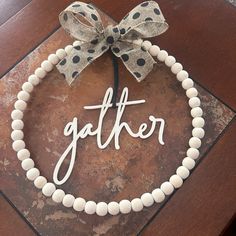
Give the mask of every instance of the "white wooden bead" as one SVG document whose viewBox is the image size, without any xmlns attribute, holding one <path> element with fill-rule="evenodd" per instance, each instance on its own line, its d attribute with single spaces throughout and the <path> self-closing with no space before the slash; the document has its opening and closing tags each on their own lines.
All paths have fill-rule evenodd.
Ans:
<svg viewBox="0 0 236 236">
<path fill-rule="evenodd" d="M 166 66 L 171 67 L 172 67 L 172 64 L 173 66 L 176 62 L 176 59 L 172 56 L 167 56 L 165 60 L 165 62 Z"/>
<path fill-rule="evenodd" d="M 193 159 L 197 159 L 198 158 L 200 153 L 198 149 L 194 148 L 189 148 L 187 151 L 187 157 L 189 157 Z"/>
<path fill-rule="evenodd" d="M 17 152 L 20 151 L 20 150 L 25 148 L 25 142 L 22 140 L 17 140 L 13 142 L 12 146 L 13 150 Z"/>
<path fill-rule="evenodd" d="M 149 206 L 153 205 L 154 201 L 154 200 L 151 193 L 144 193 L 143 195 L 142 193 L 141 200 L 142 202 L 145 207 L 149 207 Z"/>
<path fill-rule="evenodd" d="M 13 120 L 12 125 L 11 126 L 13 130 L 19 130 L 23 129 L 24 125 L 24 124 L 22 120 Z"/>
<path fill-rule="evenodd" d="M 142 46 L 140 47 L 142 47 L 146 50 L 148 51 L 152 45 L 152 43 L 150 41 L 146 40 L 144 42 L 143 40 Z"/>
<path fill-rule="evenodd" d="M 143 204 L 141 199 L 140 198 L 136 198 L 132 200 L 131 203 L 132 210 L 135 212 L 138 212 L 142 210 L 143 208 Z"/>
<path fill-rule="evenodd" d="M 199 98 L 197 97 L 193 97 L 189 99 L 189 106 L 192 108 L 199 107 L 201 103 Z"/>
<path fill-rule="evenodd" d="M 26 172 L 26 174 L 27 178 L 31 181 L 34 181 L 40 174 L 39 170 L 36 168 L 32 168 L 30 169 Z"/>
<path fill-rule="evenodd" d="M 162 62 L 164 62 L 168 55 L 167 51 L 163 50 L 160 50 L 157 56 L 157 59 Z"/>
<path fill-rule="evenodd" d="M 47 197 L 51 197 L 54 192 L 56 191 L 56 187 L 53 183 L 49 182 L 47 183 L 43 186 L 42 191 L 43 195 L 45 195 Z"/>
<path fill-rule="evenodd" d="M 23 149 L 17 152 L 17 156 L 20 161 L 22 161 L 30 157 L 30 153 L 28 149 Z"/>
<path fill-rule="evenodd" d="M 137 45 L 141 47 L 141 46 L 143 42 L 143 40 L 141 39 L 136 39 L 138 40 L 133 40 L 133 44 Z"/>
<path fill-rule="evenodd" d="M 131 209 L 131 202 L 128 200 L 121 200 L 119 203 L 120 211 L 121 213 L 126 214 L 130 213 Z"/>
<path fill-rule="evenodd" d="M 20 91 L 17 95 L 17 97 L 19 100 L 28 101 L 30 98 L 30 94 L 28 92 L 24 91 Z"/>
<path fill-rule="evenodd" d="M 193 127 L 200 128 L 204 127 L 205 123 L 205 120 L 201 117 L 195 117 L 192 121 L 192 123 Z"/>
<path fill-rule="evenodd" d="M 205 132 L 203 128 L 194 128 L 192 131 L 192 136 L 195 137 L 200 138 L 200 139 L 204 137 L 205 136 Z"/>
<path fill-rule="evenodd" d="M 169 180 L 169 181 L 174 187 L 175 188 L 180 188 L 182 186 L 183 182 L 182 178 L 180 176 L 176 175 L 172 175 Z"/>
<path fill-rule="evenodd" d="M 67 45 L 64 50 L 65 50 L 65 51 L 67 55 L 70 54 L 71 50 L 72 52 L 73 46 L 71 45 Z"/>
<path fill-rule="evenodd" d="M 77 211 L 83 211 L 85 207 L 86 202 L 85 199 L 84 199 L 80 197 L 78 198 L 76 198 L 73 205 L 73 209 Z"/>
<path fill-rule="evenodd" d="M 22 130 L 14 130 L 13 132 L 12 130 L 11 136 L 12 140 L 16 141 L 17 140 L 22 140 L 24 137 L 24 132 L 23 134 Z"/>
<path fill-rule="evenodd" d="M 192 87 L 192 88 L 187 89 L 186 94 L 188 98 L 196 97 L 198 94 L 198 92 L 196 88 Z"/>
<path fill-rule="evenodd" d="M 47 74 L 45 70 L 44 70 L 40 67 L 35 70 L 35 74 L 38 78 L 43 79 L 46 75 Z"/>
<path fill-rule="evenodd" d="M 195 165 L 195 161 L 191 158 L 189 157 L 185 157 L 182 162 L 182 165 L 188 169 L 189 170 L 193 169 Z"/>
<path fill-rule="evenodd" d="M 77 40 L 73 42 L 73 46 L 75 47 L 82 44 L 82 42 Z"/>
<path fill-rule="evenodd" d="M 188 89 L 193 87 L 194 85 L 194 83 L 192 79 L 188 78 L 189 79 L 186 79 L 182 81 L 182 85 L 183 89 L 188 90 Z"/>
<path fill-rule="evenodd" d="M 72 207 L 74 202 L 75 198 L 74 196 L 70 194 L 66 194 L 63 199 L 62 202 L 62 203 L 64 206 L 70 208 L 68 207 Z"/>
<path fill-rule="evenodd" d="M 56 65 L 59 61 L 60 60 L 56 54 L 51 54 L 48 56 L 48 60 L 51 64 Z"/>
<path fill-rule="evenodd" d="M 38 176 L 34 181 L 34 186 L 39 189 L 42 189 L 45 184 L 47 183 L 47 179 L 43 176 Z"/>
<path fill-rule="evenodd" d="M 11 118 L 14 120 L 21 120 L 23 117 L 23 112 L 19 110 L 13 110 L 11 114 Z"/>
<path fill-rule="evenodd" d="M 194 117 L 201 117 L 203 114 L 203 112 L 201 108 L 199 107 L 195 107 L 191 109 L 191 116 Z"/>
<path fill-rule="evenodd" d="M 28 78 L 28 82 L 35 86 L 39 84 L 41 80 L 35 75 L 33 74 L 34 75 L 30 75 Z"/>
<path fill-rule="evenodd" d="M 159 46 L 156 45 L 152 45 L 149 49 L 149 53 L 154 57 L 156 57 L 160 51 L 160 50 Z"/>
<path fill-rule="evenodd" d="M 183 70 L 183 66 L 179 63 L 178 62 L 174 63 L 171 67 L 171 69 L 172 73 L 177 74 L 182 70 Z"/>
<path fill-rule="evenodd" d="M 52 200 L 57 203 L 61 203 L 63 200 L 65 196 L 65 192 L 61 189 L 56 189 L 54 193 L 53 191 L 52 198 Z"/>
<path fill-rule="evenodd" d="M 119 205 L 118 203 L 113 201 L 114 202 L 110 202 L 108 205 L 108 210 L 109 214 L 114 215 L 112 216 L 119 214 L 120 210 Z"/>
<path fill-rule="evenodd" d="M 65 56 L 66 58 L 66 53 L 64 49 L 58 49 L 56 52 L 56 54 L 60 60 L 64 58 Z"/>
<path fill-rule="evenodd" d="M 157 188 L 152 191 L 152 195 L 156 203 L 162 203 L 160 202 L 164 201 L 165 197 L 165 195 L 161 189 L 159 188 Z"/>
<path fill-rule="evenodd" d="M 52 71 L 53 67 L 53 64 L 47 60 L 44 60 L 41 64 L 41 66 L 44 71 L 48 72 Z"/>
<path fill-rule="evenodd" d="M 23 160 L 21 164 L 22 168 L 27 171 L 28 170 L 34 167 L 34 161 L 30 158 L 26 158 L 28 159 Z"/>
<path fill-rule="evenodd" d="M 27 105 L 27 103 L 25 101 L 21 100 L 17 100 L 14 105 L 15 109 L 23 111 L 26 109 Z"/>
<path fill-rule="evenodd" d="M 162 183 L 160 187 L 160 188 L 165 195 L 169 195 L 172 194 L 173 190 L 174 192 L 174 187 L 173 186 L 170 182 L 166 181 L 167 182 Z"/>
<path fill-rule="evenodd" d="M 177 168 L 176 174 L 182 178 L 182 179 L 186 179 L 189 175 L 190 174 L 189 170 L 185 167 L 183 166 L 181 166 Z"/>
<path fill-rule="evenodd" d="M 108 209 L 107 203 L 103 202 L 99 202 L 98 204 L 97 202 L 96 213 L 98 216 L 103 216 L 107 215 Z"/>
<path fill-rule="evenodd" d="M 179 73 L 178 71 L 176 78 L 177 76 L 177 80 L 181 82 L 188 78 L 189 75 L 187 71 L 183 70 L 182 69 Z"/>
<path fill-rule="evenodd" d="M 96 203 L 93 201 L 88 201 L 87 203 L 86 201 L 85 208 L 85 212 L 90 215 L 95 213 L 96 211 Z"/>
<path fill-rule="evenodd" d="M 201 140 L 199 138 L 195 137 L 191 137 L 189 140 L 189 145 L 190 147 L 198 149 L 201 145 Z"/>
<path fill-rule="evenodd" d="M 23 82 L 22 89 L 22 90 L 27 92 L 30 93 L 32 92 L 34 87 L 33 86 L 30 82 L 25 82 L 24 84 Z"/>
</svg>

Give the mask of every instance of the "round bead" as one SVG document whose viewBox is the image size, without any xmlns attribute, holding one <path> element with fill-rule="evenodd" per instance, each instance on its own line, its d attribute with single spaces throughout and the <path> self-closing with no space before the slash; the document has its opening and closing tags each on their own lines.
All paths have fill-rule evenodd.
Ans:
<svg viewBox="0 0 236 236">
<path fill-rule="evenodd" d="M 65 57 L 66 57 L 66 53 L 64 49 L 58 49 L 56 52 L 57 57 L 61 60 L 62 59 Z"/>
<path fill-rule="evenodd" d="M 17 140 L 22 140 L 24 137 L 24 132 L 23 134 L 22 130 L 14 130 L 13 132 L 12 130 L 11 136 L 12 140 L 16 141 Z"/>
<path fill-rule="evenodd" d="M 56 188 L 54 184 L 50 182 L 47 183 L 43 186 L 42 191 L 43 195 L 45 195 L 47 197 L 53 196 L 52 195 L 56 190 Z"/>
<path fill-rule="evenodd" d="M 79 211 L 83 211 L 85 207 L 86 202 L 85 199 L 78 197 L 80 198 L 76 198 L 73 205 L 74 210 Z"/>
<path fill-rule="evenodd" d="M 158 203 L 162 203 L 160 202 L 164 201 L 165 197 L 165 195 L 161 189 L 160 188 L 156 188 L 158 189 L 154 189 L 152 192 L 152 195 L 155 202 Z"/>
<path fill-rule="evenodd" d="M 121 213 L 126 214 L 130 213 L 131 209 L 131 202 L 128 200 L 121 200 L 119 203 L 120 211 Z"/>
<path fill-rule="evenodd" d="M 154 201 L 154 200 L 151 193 L 144 193 L 143 195 L 142 193 L 141 200 L 142 202 L 145 207 L 149 207 L 149 206 L 153 205 Z"/>
<path fill-rule="evenodd" d="M 36 188 L 41 189 L 42 189 L 45 184 L 47 183 L 47 179 L 43 176 L 39 176 L 34 180 L 34 184 Z"/>
<path fill-rule="evenodd" d="M 187 157 L 185 157 L 182 162 L 182 165 L 188 169 L 189 170 L 193 169 L 195 165 L 195 161 L 191 158 Z"/>
<path fill-rule="evenodd" d="M 200 128 L 204 127 L 205 123 L 205 120 L 201 117 L 195 117 L 192 121 L 192 123 L 193 127 L 198 128 Z"/>
<path fill-rule="evenodd" d="M 171 65 L 174 65 L 176 61 L 176 59 L 172 56 L 167 56 L 165 60 L 165 62 L 166 66 L 171 67 L 173 66 Z"/>
<path fill-rule="evenodd" d="M 61 203 L 63 200 L 65 196 L 65 192 L 61 189 L 56 189 L 54 193 L 53 191 L 52 198 L 52 200 L 57 203 Z"/>
<path fill-rule="evenodd" d="M 204 129 L 200 128 L 194 128 L 192 131 L 192 136 L 195 137 L 200 138 L 200 139 L 204 137 L 205 136 L 205 132 Z"/>
<path fill-rule="evenodd" d="M 182 178 L 180 176 L 176 175 L 172 175 L 169 180 L 169 181 L 174 187 L 175 188 L 180 188 L 182 186 L 183 182 Z"/>
<path fill-rule="evenodd" d="M 39 170 L 36 168 L 32 168 L 26 172 L 26 175 L 27 177 L 30 181 L 34 181 L 40 174 Z"/>
<path fill-rule="evenodd" d="M 34 167 L 34 161 L 30 158 L 26 158 L 28 159 L 23 160 L 21 164 L 22 168 L 27 171 L 28 170 Z"/>
<path fill-rule="evenodd" d="M 200 153 L 199 153 L 198 149 L 194 148 L 189 148 L 187 151 L 187 157 L 189 157 L 193 159 L 197 159 L 198 158 Z"/>
<path fill-rule="evenodd" d="M 35 70 L 35 75 L 39 78 L 41 79 L 45 77 L 47 73 L 46 72 L 45 70 L 44 70 L 40 67 Z"/>
<path fill-rule="evenodd" d="M 182 85 L 183 89 L 188 90 L 188 89 L 193 87 L 194 85 L 194 83 L 192 79 L 188 78 L 189 79 L 186 79 L 182 81 Z"/>
<path fill-rule="evenodd" d="M 74 202 L 75 198 L 74 196 L 70 194 L 66 194 L 63 199 L 62 202 L 62 203 L 64 206 L 70 208 L 68 207 L 72 207 Z"/>
<path fill-rule="evenodd" d="M 21 100 L 17 100 L 14 105 L 15 109 L 23 111 L 26 109 L 27 105 L 27 103 L 25 101 Z"/>
<path fill-rule="evenodd" d="M 119 205 L 118 203 L 113 201 L 114 202 L 110 202 L 108 205 L 108 210 L 109 214 L 114 215 L 112 216 L 119 214 L 120 210 Z"/>
<path fill-rule="evenodd" d="M 203 112 L 201 108 L 199 107 L 195 107 L 191 109 L 191 116 L 194 117 L 201 117 L 203 114 Z"/>
<path fill-rule="evenodd" d="M 140 47 L 142 47 L 146 50 L 148 51 L 152 45 L 152 43 L 150 41 L 146 40 L 144 42 L 143 40 L 142 46 Z"/>
<path fill-rule="evenodd" d="M 13 142 L 12 146 L 13 150 L 19 152 L 17 151 L 21 151 L 20 150 L 25 148 L 25 142 L 22 140 L 17 140 Z"/>
<path fill-rule="evenodd" d="M 168 53 L 164 50 L 160 50 L 157 56 L 157 59 L 162 62 L 164 62 L 168 55 Z"/>
<path fill-rule="evenodd" d="M 189 75 L 187 71 L 183 70 L 179 71 L 181 72 L 178 72 L 177 76 L 177 80 L 181 82 L 187 79 Z"/>
<path fill-rule="evenodd" d="M 30 93 L 32 92 L 34 87 L 33 86 L 30 82 L 25 82 L 22 86 L 22 90 L 27 92 Z"/>
<path fill-rule="evenodd" d="M 140 198 L 136 198 L 132 200 L 131 203 L 132 210 L 135 212 L 138 212 L 142 210 L 143 208 L 143 204 Z"/>
<path fill-rule="evenodd" d="M 19 100 L 28 101 L 30 97 L 30 94 L 28 92 L 24 91 L 20 91 L 17 96 L 17 97 Z"/>
<path fill-rule="evenodd" d="M 192 88 L 187 89 L 186 94 L 188 98 L 196 97 L 198 94 L 198 92 L 196 88 L 192 87 Z"/>
<path fill-rule="evenodd" d="M 88 201 L 87 203 L 86 201 L 85 208 L 85 212 L 90 215 L 95 213 L 96 211 L 96 203 L 93 201 Z"/>
<path fill-rule="evenodd" d="M 182 70 L 183 70 L 183 66 L 179 63 L 178 62 L 174 63 L 171 67 L 171 69 L 172 73 L 177 74 Z"/>
<path fill-rule="evenodd" d="M 99 202 L 97 205 L 96 210 L 96 214 L 99 216 L 103 216 L 107 215 L 108 209 L 107 203 L 103 202 Z"/>
<path fill-rule="evenodd" d="M 72 52 L 73 46 L 72 45 L 68 45 L 65 47 L 65 51 L 67 55 L 70 54 L 71 50 Z"/>
<path fill-rule="evenodd" d="M 160 188 L 163 192 L 165 195 L 169 195 L 172 194 L 173 190 L 174 192 L 174 187 L 173 186 L 170 182 L 166 181 L 167 182 L 162 183 L 160 187 Z"/>
<path fill-rule="evenodd" d="M 133 44 L 137 45 L 141 47 L 141 46 L 143 42 L 143 40 L 141 39 L 136 39 L 138 40 L 133 40 Z"/>
<path fill-rule="evenodd" d="M 17 156 L 20 161 L 22 161 L 30 157 L 30 153 L 28 149 L 23 149 L 17 152 Z"/>
<path fill-rule="evenodd" d="M 53 64 L 48 61 L 49 60 L 44 60 L 41 64 L 42 69 L 47 72 L 50 72 L 53 68 Z"/>
<path fill-rule="evenodd" d="M 201 140 L 199 138 L 195 137 L 191 137 L 189 141 L 189 145 L 190 147 L 198 149 L 201 145 Z"/>
<path fill-rule="evenodd" d="M 189 99 L 189 106 L 192 108 L 199 107 L 201 103 L 199 98 L 197 97 L 193 97 Z"/>
<path fill-rule="evenodd" d="M 11 126 L 13 130 L 19 130 L 23 129 L 24 125 L 24 124 L 22 120 L 13 120 L 12 125 Z"/>
<path fill-rule="evenodd" d="M 82 44 L 82 42 L 77 40 L 73 42 L 73 46 L 75 47 Z"/>
<path fill-rule="evenodd" d="M 51 54 L 48 56 L 48 60 L 51 64 L 56 65 L 59 61 L 59 59 L 57 55 L 55 54 Z"/>
<path fill-rule="evenodd" d="M 32 74 L 34 75 L 30 75 L 28 78 L 28 82 L 35 86 L 39 84 L 40 82 L 40 80 L 36 75 Z"/>
<path fill-rule="evenodd" d="M 176 173 L 176 174 L 182 178 L 182 179 L 186 179 L 189 175 L 190 174 L 189 170 L 185 167 L 183 166 L 181 166 L 177 168 Z"/>
<path fill-rule="evenodd" d="M 160 51 L 160 48 L 156 45 L 152 45 L 149 49 L 149 53 L 154 57 L 156 57 Z"/>
<path fill-rule="evenodd" d="M 14 120 L 21 120 L 23 117 L 23 112 L 19 110 L 13 110 L 11 114 L 11 118 Z"/>
</svg>

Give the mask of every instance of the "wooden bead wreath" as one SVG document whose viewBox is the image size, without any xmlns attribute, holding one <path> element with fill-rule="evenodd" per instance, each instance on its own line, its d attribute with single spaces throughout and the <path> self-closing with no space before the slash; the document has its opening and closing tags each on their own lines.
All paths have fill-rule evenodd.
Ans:
<svg viewBox="0 0 236 236">
<path fill-rule="evenodd" d="M 189 99 L 188 103 L 191 108 L 192 124 L 192 136 L 189 140 L 189 147 L 186 153 L 186 157 L 182 160 L 182 165 L 178 167 L 175 174 L 171 176 L 169 180 L 161 184 L 159 188 L 154 189 L 151 193 L 143 193 L 140 198 L 135 198 L 131 201 L 126 199 L 120 201 L 119 203 L 114 201 L 108 203 L 103 202 L 87 201 L 81 197 L 75 198 L 72 194 L 67 194 L 61 189 L 57 189 L 54 183 L 48 181 L 44 176 L 40 175 L 40 171 L 35 166 L 33 159 L 31 159 L 30 153 L 23 140 L 24 136 L 23 129 L 24 125 L 23 118 L 24 111 L 27 107 L 27 103 L 30 98 L 30 94 L 33 90 L 53 68 L 57 63 L 70 53 L 73 47 L 79 45 L 80 41 L 76 41 L 71 45 L 66 46 L 65 49 L 58 49 L 55 54 L 49 55 L 48 59 L 42 62 L 41 67 L 37 68 L 34 73 L 28 77 L 28 81 L 22 85 L 22 89 L 17 96 L 18 100 L 14 104 L 14 109 L 11 114 L 12 120 L 12 130 L 11 137 L 13 141 L 12 149 L 17 152 L 17 156 L 21 163 L 22 168 L 26 171 L 27 180 L 33 181 L 36 188 L 41 189 L 43 194 L 47 197 L 52 197 L 52 200 L 57 203 L 61 203 L 66 207 L 72 207 L 76 211 L 84 211 L 88 214 L 93 214 L 95 213 L 100 216 L 104 216 L 108 214 L 115 215 L 120 213 L 125 214 L 129 213 L 133 210 L 135 213 L 140 211 L 145 207 L 153 206 L 154 202 L 159 203 L 163 202 L 166 196 L 172 194 L 174 190 L 179 188 L 182 186 L 183 182 L 190 174 L 190 170 L 194 168 L 195 164 L 195 160 L 199 157 L 199 149 L 201 145 L 201 140 L 204 136 L 205 133 L 203 128 L 205 123 L 204 119 L 202 118 L 203 112 L 200 106 L 200 100 L 198 97 L 198 92 L 196 88 L 194 88 L 194 82 L 189 76 L 188 72 L 184 70 L 182 65 L 176 61 L 174 57 L 168 54 L 165 50 L 161 50 L 157 45 L 152 45 L 150 41 L 138 39 L 140 40 L 134 40 L 133 43 L 145 48 L 153 57 L 158 59 L 160 62 L 164 62 L 166 66 L 170 67 L 172 73 L 176 75 L 177 80 L 181 82 L 183 89 L 186 90 L 186 94 Z"/>
</svg>

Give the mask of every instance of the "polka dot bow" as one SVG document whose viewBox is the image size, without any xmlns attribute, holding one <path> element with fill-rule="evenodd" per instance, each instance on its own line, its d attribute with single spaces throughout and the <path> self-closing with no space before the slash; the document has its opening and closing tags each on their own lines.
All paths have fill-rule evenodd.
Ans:
<svg viewBox="0 0 236 236">
<path fill-rule="evenodd" d="M 96 9 L 92 5 L 81 2 L 74 2 L 59 14 L 59 19 L 62 26 L 71 36 L 81 42 L 79 45 L 75 46 L 67 56 L 56 65 L 60 73 L 64 74 L 67 81 L 70 84 L 78 77 L 82 70 L 97 58 L 99 57 L 110 48 L 114 55 L 121 58 L 125 66 L 138 81 L 143 80 L 152 69 L 155 62 L 150 53 L 140 46 L 133 43 L 133 41 L 142 38 L 150 38 L 161 34 L 167 30 L 168 26 L 157 3 L 153 1 L 147 1 L 138 5 L 123 18 L 120 23 L 114 26 L 110 25 L 104 28 L 99 14 Z"/>
</svg>

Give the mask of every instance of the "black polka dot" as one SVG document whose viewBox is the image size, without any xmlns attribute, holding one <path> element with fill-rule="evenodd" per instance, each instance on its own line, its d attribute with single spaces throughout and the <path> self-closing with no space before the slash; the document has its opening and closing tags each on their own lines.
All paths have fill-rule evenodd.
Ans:
<svg viewBox="0 0 236 236">
<path fill-rule="evenodd" d="M 64 21 L 67 21 L 68 20 L 68 16 L 65 12 L 63 16 Z"/>
<path fill-rule="evenodd" d="M 107 48 L 108 47 L 104 46 L 100 49 L 103 51 L 107 49 Z"/>
<path fill-rule="evenodd" d="M 156 8 L 155 7 L 154 12 L 156 15 L 160 15 L 160 10 Z"/>
<path fill-rule="evenodd" d="M 80 57 L 78 56 L 74 56 L 72 60 L 74 64 L 75 63 L 78 63 L 80 61 Z"/>
<path fill-rule="evenodd" d="M 120 30 L 120 34 L 125 34 L 126 30 L 123 28 L 121 29 Z"/>
<path fill-rule="evenodd" d="M 78 71 L 76 71 L 72 73 L 72 78 L 76 77 L 78 75 Z"/>
<path fill-rule="evenodd" d="M 144 20 L 147 21 L 152 21 L 154 20 L 150 17 L 148 17 Z"/>
<path fill-rule="evenodd" d="M 108 36 L 106 40 L 107 42 L 107 43 L 111 44 L 114 43 L 114 38 L 112 36 Z"/>
<path fill-rule="evenodd" d="M 94 58 L 92 57 L 88 57 L 87 60 L 88 62 L 92 60 Z"/>
<path fill-rule="evenodd" d="M 120 49 L 116 47 L 112 49 L 115 53 L 119 53 L 120 51 Z"/>
<path fill-rule="evenodd" d="M 129 56 L 127 54 L 123 54 L 121 57 L 124 62 L 128 61 L 129 60 Z"/>
<path fill-rule="evenodd" d="M 134 75 L 138 78 L 142 77 L 141 76 L 141 74 L 137 72 L 134 72 Z"/>
<path fill-rule="evenodd" d="M 90 49 L 89 48 L 88 53 L 94 53 L 96 51 L 94 49 Z"/>
<path fill-rule="evenodd" d="M 139 12 L 136 12 L 133 16 L 132 18 L 135 19 L 139 18 L 140 14 Z"/>
<path fill-rule="evenodd" d="M 85 13 L 83 12 L 79 12 L 80 15 L 85 16 Z"/>
<path fill-rule="evenodd" d="M 113 30 L 114 33 L 117 33 L 118 32 L 118 28 L 116 27 L 114 27 Z"/>
<path fill-rule="evenodd" d="M 98 43 L 98 39 L 95 39 L 91 41 L 91 44 L 96 45 Z"/>
<path fill-rule="evenodd" d="M 59 64 L 61 65 L 65 65 L 66 63 L 66 59 L 63 59 Z"/>
<path fill-rule="evenodd" d="M 147 5 L 150 3 L 147 2 L 145 2 L 140 5 L 143 7 L 149 6 Z"/>
<path fill-rule="evenodd" d="M 98 18 L 95 14 L 91 14 L 92 19 L 96 21 L 98 20 Z"/>
<path fill-rule="evenodd" d="M 71 6 L 73 7 L 77 8 L 75 7 L 80 7 L 82 5 L 78 4 L 75 4 Z"/>
<path fill-rule="evenodd" d="M 141 58 L 137 60 L 137 65 L 141 66 L 145 65 L 145 60 L 142 58 Z"/>
<path fill-rule="evenodd" d="M 95 9 L 91 6 L 92 5 L 87 4 L 87 7 L 93 10 Z"/>
<path fill-rule="evenodd" d="M 74 47 L 76 50 L 81 50 L 81 49 L 80 45 L 78 45 Z"/>
</svg>

